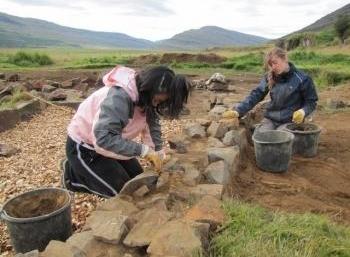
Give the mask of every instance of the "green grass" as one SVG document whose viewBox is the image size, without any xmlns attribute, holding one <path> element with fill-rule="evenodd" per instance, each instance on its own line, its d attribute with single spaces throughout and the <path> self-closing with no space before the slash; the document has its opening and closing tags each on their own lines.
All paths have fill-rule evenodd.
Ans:
<svg viewBox="0 0 350 257">
<path fill-rule="evenodd" d="M 0 110 L 8 109 L 12 109 L 16 107 L 19 103 L 27 101 L 31 99 L 32 99 L 29 95 L 25 94 L 20 90 L 19 89 L 15 89 L 12 93 L 12 95 L 8 97 L 2 98 L 0 101 Z"/>
<path fill-rule="evenodd" d="M 245 203 L 234 201 L 224 203 L 224 209 L 228 218 L 226 223 L 218 234 L 212 239 L 210 251 L 210 256 L 231 257 L 334 257 L 343 257 L 350 256 L 350 228 L 338 225 L 331 222 L 325 217 L 312 214 L 290 214 L 279 212 L 274 212 Z"/>
<path fill-rule="evenodd" d="M 24 51 L 18 51 L 13 55 L 9 55 L 7 62 L 9 63 L 17 66 L 32 67 L 44 66 L 53 64 L 53 60 L 46 54 L 34 53 L 28 53 Z"/>
<path fill-rule="evenodd" d="M 78 69 L 98 69 L 114 67 L 116 64 L 129 65 L 131 59 L 142 55 L 153 54 L 160 56 L 165 52 L 159 51 L 127 50 L 115 49 L 94 49 L 72 48 L 38 48 L 34 49 L 0 49 L 0 70 L 7 71 L 39 70 Z M 316 85 L 320 88 L 341 84 L 350 80 L 350 46 L 311 47 L 307 49 L 299 48 L 289 53 L 289 58 L 296 66 L 312 76 Z M 174 61 L 167 65 L 184 74 L 194 74 L 198 75 L 209 76 L 216 72 L 221 72 L 228 76 L 236 74 L 263 74 L 263 58 L 265 54 L 272 46 L 268 45 L 264 46 L 252 47 L 214 48 L 201 51 L 187 51 L 187 53 L 196 54 L 200 53 L 204 54 L 213 53 L 227 58 L 227 60 L 221 63 L 208 63 L 195 61 L 189 62 L 178 62 Z M 329 32 L 323 32 L 318 34 L 319 40 L 328 42 L 331 37 Z M 41 62 L 39 56 L 46 56 L 53 61 L 53 64 L 47 65 L 49 63 Z M 18 61 L 14 61 L 15 55 L 19 56 Z M 152 64 L 155 65 L 160 64 L 157 62 Z"/>
</svg>

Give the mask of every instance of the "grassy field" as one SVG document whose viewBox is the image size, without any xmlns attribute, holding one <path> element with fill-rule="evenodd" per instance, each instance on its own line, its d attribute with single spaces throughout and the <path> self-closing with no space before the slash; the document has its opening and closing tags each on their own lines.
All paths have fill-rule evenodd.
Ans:
<svg viewBox="0 0 350 257">
<path fill-rule="evenodd" d="M 299 257 L 350 257 L 350 228 L 337 225 L 331 222 L 325 217 L 313 214 L 290 214 L 278 212 L 272 212 L 265 209 L 248 204 L 236 201 L 232 201 L 224 203 L 224 207 L 228 220 L 221 230 L 219 234 L 214 237 L 211 243 L 210 252 L 210 257 Z"/>
<path fill-rule="evenodd" d="M 120 64 L 128 65 L 131 59 L 141 55 L 152 54 L 160 56 L 164 53 L 160 51 L 145 51 L 113 49 L 98 49 L 62 48 L 48 49 L 0 49 L 0 70 L 6 71 L 7 70 L 15 71 L 37 69 L 96 69 L 110 67 Z M 340 46 L 317 47 L 305 49 L 299 48 L 289 53 L 290 60 L 296 64 L 296 66 L 304 70 L 312 76 L 319 87 L 334 86 L 350 80 L 350 45 Z M 221 72 L 228 76 L 240 73 L 248 73 L 263 74 L 263 62 L 264 54 L 273 46 L 267 45 L 261 47 L 229 48 L 215 48 L 202 51 L 199 53 L 206 54 L 214 53 L 220 56 L 227 57 L 226 61 L 220 63 L 190 62 L 172 62 L 168 64 L 177 71 L 185 74 L 189 74 L 209 76 L 215 72 Z M 52 64 L 39 64 L 36 60 L 41 60 L 46 58 L 52 60 Z M 29 61 L 26 57 L 21 61 L 24 55 L 29 55 Z M 200 52 L 192 51 L 191 54 L 196 54 Z M 17 54 L 17 62 L 12 61 L 16 59 Z"/>
</svg>

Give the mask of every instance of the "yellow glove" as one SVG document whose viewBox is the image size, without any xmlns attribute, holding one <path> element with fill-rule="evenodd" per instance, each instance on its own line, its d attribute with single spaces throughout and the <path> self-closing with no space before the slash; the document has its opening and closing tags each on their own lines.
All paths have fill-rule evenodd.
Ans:
<svg viewBox="0 0 350 257">
<path fill-rule="evenodd" d="M 233 110 L 227 110 L 229 111 L 225 111 L 222 115 L 223 118 L 226 119 L 234 119 L 239 117 L 239 113 L 237 111 Z"/>
<path fill-rule="evenodd" d="M 305 117 L 305 111 L 302 109 L 300 109 L 296 111 L 293 114 L 293 116 L 292 121 L 297 124 L 299 124 L 303 122 Z"/>
<path fill-rule="evenodd" d="M 160 157 L 160 155 L 152 150 L 149 150 L 147 154 L 146 154 L 144 158 L 151 163 L 155 170 L 155 171 L 159 173 L 161 171 L 163 162 Z"/>
</svg>

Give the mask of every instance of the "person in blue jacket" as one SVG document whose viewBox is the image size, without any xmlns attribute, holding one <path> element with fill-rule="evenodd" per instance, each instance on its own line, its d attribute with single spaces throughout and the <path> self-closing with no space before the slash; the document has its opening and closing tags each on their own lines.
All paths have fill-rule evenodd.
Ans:
<svg viewBox="0 0 350 257">
<path fill-rule="evenodd" d="M 284 124 L 292 122 L 299 124 L 303 122 L 305 117 L 315 110 L 318 98 L 314 83 L 311 77 L 296 68 L 292 63 L 288 61 L 287 53 L 285 50 L 276 47 L 266 54 L 265 63 L 267 68 L 267 72 L 261 80 L 258 86 L 240 103 L 234 108 L 223 113 L 223 118 L 227 119 L 238 118 L 242 117 L 258 103 L 263 100 L 269 92 L 271 101 L 269 102 L 260 125 L 257 127 L 255 132 L 261 132 L 269 130 L 273 130 L 282 128 Z"/>
</svg>

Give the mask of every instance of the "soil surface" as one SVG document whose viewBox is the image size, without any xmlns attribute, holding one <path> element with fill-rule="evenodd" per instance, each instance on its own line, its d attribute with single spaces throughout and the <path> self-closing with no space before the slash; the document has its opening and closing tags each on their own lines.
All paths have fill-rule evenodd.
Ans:
<svg viewBox="0 0 350 257">
<path fill-rule="evenodd" d="M 232 182 L 231 196 L 240 200 L 256 203 L 271 209 L 298 213 L 309 212 L 325 214 L 334 221 L 350 225 L 350 109 L 343 109 L 330 111 L 326 108 L 319 108 L 314 117 L 313 122 L 322 128 L 317 157 L 311 158 L 293 157 L 288 172 L 281 174 L 274 174 L 261 171 L 256 165 L 253 146 L 249 144 L 242 168 Z M 16 195 L 34 188 L 49 186 L 59 186 L 60 173 L 58 169 L 58 163 L 64 156 L 64 148 L 66 136 L 66 127 L 74 112 L 50 107 L 27 122 L 23 122 L 10 130 L 0 133 L 0 142 L 12 145 L 22 150 L 19 154 L 6 158 L 0 157 L 0 203 Z M 95 207 L 98 201 L 104 201 L 95 196 L 83 194 L 76 194 L 73 205 L 73 219 L 74 229 L 82 228 L 86 218 Z M 258 78 L 242 77 L 229 78 L 236 91 L 221 93 L 224 98 L 224 104 L 230 106 L 243 99 L 258 82 Z M 189 100 L 188 106 L 191 111 L 190 115 L 183 116 L 184 120 L 206 118 L 209 104 L 208 99 L 213 92 L 194 90 Z M 25 78 L 43 78 L 61 81 L 77 77 L 86 77 L 89 72 L 69 71 L 53 71 L 51 72 L 37 72 L 20 74 Z M 350 100 L 350 84 L 332 89 L 320 92 L 320 106 L 325 106 L 327 98 Z M 2 222 L 0 226 L 0 235 L 1 251 L 12 251 L 5 226 Z M 170 122 L 163 122 L 165 138 L 178 123 Z M 205 152 L 205 142 L 199 141 L 195 144 L 198 150 Z M 191 155 L 198 152 L 183 154 L 184 160 L 191 160 Z M 94 71 L 100 74 L 104 71 Z"/>
</svg>

